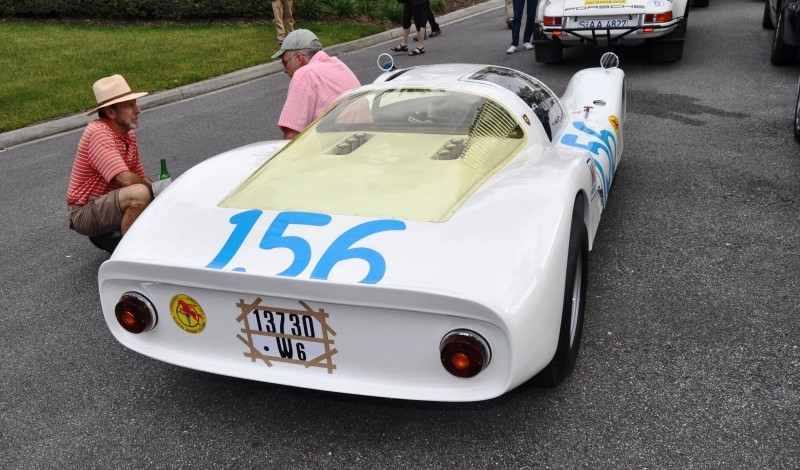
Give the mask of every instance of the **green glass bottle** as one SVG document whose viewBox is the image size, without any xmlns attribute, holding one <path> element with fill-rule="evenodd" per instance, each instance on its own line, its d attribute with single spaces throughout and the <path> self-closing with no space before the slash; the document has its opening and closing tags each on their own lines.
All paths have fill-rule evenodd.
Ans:
<svg viewBox="0 0 800 470">
<path fill-rule="evenodd" d="M 167 166 L 166 159 L 161 159 L 160 164 L 161 162 L 161 170 L 159 178 L 160 180 L 164 180 L 171 179 L 171 176 L 167 169 Z"/>
</svg>

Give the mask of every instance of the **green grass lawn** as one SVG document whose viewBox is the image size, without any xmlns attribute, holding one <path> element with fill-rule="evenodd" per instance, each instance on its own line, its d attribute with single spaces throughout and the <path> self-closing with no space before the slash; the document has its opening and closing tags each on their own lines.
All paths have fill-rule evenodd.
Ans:
<svg viewBox="0 0 800 470">
<path fill-rule="evenodd" d="M 134 90 L 154 92 L 176 87 L 270 61 L 270 56 L 278 49 L 272 24 L 236 25 L 170 25 L 166 26 L 50 24 L 40 23 L 0 23 L 0 132 L 16 129 L 38 122 L 94 108 L 95 99 L 91 88 L 96 79 L 116 73 L 122 74 Z M 343 24 L 296 24 L 295 28 L 308 28 L 315 32 L 325 47 L 384 31 L 382 26 Z"/>
</svg>

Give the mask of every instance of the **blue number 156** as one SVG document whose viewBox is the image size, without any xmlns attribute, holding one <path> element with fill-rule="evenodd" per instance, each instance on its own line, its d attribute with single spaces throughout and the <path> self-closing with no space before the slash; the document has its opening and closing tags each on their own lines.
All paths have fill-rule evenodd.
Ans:
<svg viewBox="0 0 800 470">
<path fill-rule="evenodd" d="M 369 271 L 360 283 L 375 284 L 383 278 L 386 268 L 386 263 L 382 255 L 373 249 L 362 247 L 351 247 L 357 242 L 375 233 L 396 230 L 405 230 L 405 223 L 397 220 L 383 219 L 365 222 L 346 231 L 335 240 L 322 255 L 311 274 L 312 279 L 327 279 L 335 264 L 346 259 L 362 259 L 368 263 Z M 294 258 L 290 266 L 277 275 L 294 277 L 306 270 L 311 258 L 311 247 L 307 241 L 300 237 L 283 235 L 289 225 L 325 226 L 333 219 L 329 215 L 303 212 L 282 212 L 273 220 L 259 244 L 259 248 L 266 250 L 277 248 L 285 248 L 292 251 Z M 261 210 L 250 210 L 231 216 L 230 221 L 235 227 L 218 254 L 206 267 L 214 269 L 222 269 L 231 261 L 262 214 Z M 242 267 L 233 270 L 243 271 Z"/>
</svg>

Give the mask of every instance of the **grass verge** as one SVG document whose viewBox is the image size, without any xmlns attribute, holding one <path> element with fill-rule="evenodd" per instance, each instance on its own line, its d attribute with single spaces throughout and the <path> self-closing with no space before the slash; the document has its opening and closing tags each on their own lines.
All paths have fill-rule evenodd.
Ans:
<svg viewBox="0 0 800 470">
<path fill-rule="evenodd" d="M 91 86 L 99 78 L 117 73 L 122 74 L 134 90 L 154 92 L 180 86 L 270 61 L 270 56 L 278 49 L 272 24 L 230 25 L 97 25 L 34 23 L 0 23 L 0 132 L 10 131 L 38 122 L 91 109 L 95 101 Z M 308 28 L 315 32 L 325 47 L 371 35 L 386 30 L 381 26 L 352 24 L 296 24 L 295 28 Z"/>
</svg>

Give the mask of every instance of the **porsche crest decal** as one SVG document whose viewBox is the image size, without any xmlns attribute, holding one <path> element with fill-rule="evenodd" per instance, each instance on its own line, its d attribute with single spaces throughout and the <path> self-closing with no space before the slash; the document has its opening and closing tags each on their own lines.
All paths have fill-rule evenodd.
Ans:
<svg viewBox="0 0 800 470">
<path fill-rule="evenodd" d="M 200 304 L 191 297 L 185 294 L 178 294 L 173 296 L 169 304 L 169 310 L 172 318 L 179 327 L 186 332 L 195 334 L 203 331 L 206 325 L 206 316 Z"/>
<path fill-rule="evenodd" d="M 333 336 L 337 333 L 327 324 L 328 314 L 324 309 L 313 310 L 306 302 L 299 301 L 301 309 L 292 309 L 262 305 L 262 299 L 258 297 L 250 304 L 241 299 L 236 305 L 241 314 L 235 319 L 244 326 L 236 336 L 248 349 L 243 353 L 251 362 L 262 361 L 267 367 L 272 367 L 274 362 L 280 362 L 302 366 L 307 369 L 313 367 L 326 369 L 330 375 L 337 368 L 332 359 L 336 352 Z"/>
</svg>

